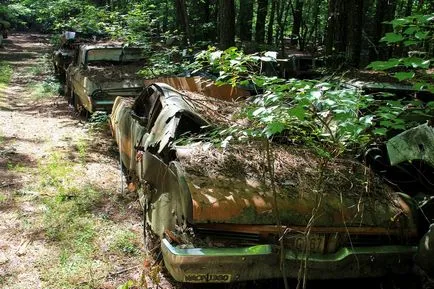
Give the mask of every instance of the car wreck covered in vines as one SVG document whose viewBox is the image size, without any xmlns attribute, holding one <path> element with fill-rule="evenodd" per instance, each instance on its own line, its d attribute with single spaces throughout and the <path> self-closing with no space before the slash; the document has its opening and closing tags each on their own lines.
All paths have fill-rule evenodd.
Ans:
<svg viewBox="0 0 434 289">
<path fill-rule="evenodd" d="M 328 161 L 327 165 L 310 149 L 301 145 L 290 145 L 286 143 L 273 143 L 272 159 L 263 142 L 253 139 L 239 144 L 232 143 L 223 148 L 210 140 L 209 134 L 222 121 L 229 125 L 237 109 L 237 103 L 190 92 L 181 92 L 164 83 L 149 84 L 136 99 L 117 97 L 110 116 L 111 130 L 118 145 L 121 161 L 131 189 L 136 189 L 144 209 L 145 244 L 153 250 L 161 250 L 166 269 L 179 282 L 231 282 L 282 277 L 316 279 L 360 278 L 381 276 L 392 273 L 407 273 L 411 271 L 420 236 L 418 229 L 417 212 L 412 199 L 404 194 L 397 193 L 364 165 L 351 158 L 339 158 Z"/>
</svg>

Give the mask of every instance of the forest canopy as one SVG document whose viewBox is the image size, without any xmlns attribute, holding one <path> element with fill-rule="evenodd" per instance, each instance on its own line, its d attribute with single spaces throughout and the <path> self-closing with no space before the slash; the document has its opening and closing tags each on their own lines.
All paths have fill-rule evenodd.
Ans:
<svg viewBox="0 0 434 289">
<path fill-rule="evenodd" d="M 60 32 L 66 30 L 71 30 L 92 34 L 103 35 L 131 42 L 148 42 L 153 40 L 176 41 L 184 46 L 201 45 L 218 45 L 222 50 L 234 45 L 250 52 L 264 50 L 278 50 L 281 54 L 285 54 L 285 45 L 290 44 L 294 48 L 316 54 L 329 56 L 354 66 L 365 65 L 370 61 L 390 58 L 391 52 L 382 38 L 385 34 L 393 31 L 392 20 L 418 15 L 433 15 L 434 5 L 429 1 L 417 0 L 366 0 L 362 1 L 324 0 L 294 0 L 290 1 L 272 0 L 215 0 L 211 1 L 195 0 L 164 0 L 157 1 L 139 0 L 2 0 L 0 8 L 0 17 L 7 18 L 18 29 L 32 28 L 48 32 Z M 425 44 L 432 56 L 432 46 L 428 40 Z M 432 20 L 425 24 L 432 25 Z"/>
<path fill-rule="evenodd" d="M 39 31 L 58 35 L 64 31 L 75 31 L 85 35 L 142 44 L 149 47 L 149 64 L 141 72 L 143 77 L 195 72 L 209 75 L 220 82 L 253 87 L 266 95 L 245 112 L 257 122 L 260 133 L 268 137 L 285 132 L 300 136 L 299 128 L 306 131 L 313 121 L 321 124 L 302 141 L 328 138 L 333 143 L 345 146 L 349 143 L 365 143 L 368 139 L 366 133 L 369 127 L 376 125 L 370 132 L 377 136 L 384 136 L 389 131 L 400 131 L 412 126 L 401 119 L 402 113 L 408 107 L 415 107 L 422 119 L 432 117 L 434 106 L 432 98 L 425 104 L 413 99 L 379 99 L 371 94 L 368 98 L 358 91 L 342 87 L 343 80 L 335 77 L 338 70 L 351 76 L 354 70 L 359 69 L 379 72 L 375 74 L 366 73 L 368 80 L 388 79 L 396 83 L 400 82 L 418 90 L 434 91 L 433 79 L 434 31 L 434 2 L 419 0 L 293 0 L 289 1 L 275 0 L 159 0 L 2 0 L 0 8 L 0 17 L 12 23 L 13 29 Z M 265 72 L 267 67 L 278 58 L 283 59 L 291 55 L 308 55 L 316 58 L 328 80 L 288 80 L 274 78 Z M 338 127 L 333 133 L 324 133 L 324 129 L 332 125 Z M 357 70 L 358 78 L 363 75 Z"/>
</svg>

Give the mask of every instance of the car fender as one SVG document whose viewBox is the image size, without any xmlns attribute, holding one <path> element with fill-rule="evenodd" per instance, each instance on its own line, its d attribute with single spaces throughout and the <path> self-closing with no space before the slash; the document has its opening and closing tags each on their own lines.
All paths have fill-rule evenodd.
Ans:
<svg viewBox="0 0 434 289">
<path fill-rule="evenodd" d="M 148 192 L 149 196 L 147 196 L 148 202 L 147 211 L 145 212 L 147 221 L 151 227 L 152 231 L 162 238 L 165 230 L 174 230 L 177 225 L 185 225 L 192 217 L 192 205 L 191 196 L 182 171 L 179 165 L 175 161 L 167 164 L 156 156 L 150 153 L 145 151 L 142 157 L 142 165 L 141 180 L 146 182 L 153 189 Z"/>
</svg>

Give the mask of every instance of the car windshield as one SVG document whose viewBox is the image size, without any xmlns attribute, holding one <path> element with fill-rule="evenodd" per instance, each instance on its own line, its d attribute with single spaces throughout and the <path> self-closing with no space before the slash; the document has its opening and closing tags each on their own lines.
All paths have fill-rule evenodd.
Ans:
<svg viewBox="0 0 434 289">
<path fill-rule="evenodd" d="M 140 60 L 144 59 L 143 50 L 140 48 L 98 48 L 94 49 L 87 50 L 87 63 L 99 62 L 103 61 L 116 62 L 124 62 L 128 61 L 128 62 Z"/>
</svg>

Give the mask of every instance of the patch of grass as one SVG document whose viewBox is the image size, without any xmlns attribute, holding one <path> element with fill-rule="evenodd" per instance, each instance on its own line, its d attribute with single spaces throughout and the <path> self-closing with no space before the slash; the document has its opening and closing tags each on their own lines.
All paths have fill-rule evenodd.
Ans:
<svg viewBox="0 0 434 289">
<path fill-rule="evenodd" d="M 32 90 L 31 96 L 35 99 L 39 100 L 40 99 L 46 98 L 50 98 L 58 96 L 61 85 L 52 75 L 41 82 L 33 83 L 30 84 L 28 88 Z"/>
<path fill-rule="evenodd" d="M 74 288 L 83 280 L 93 283 L 98 279 L 95 275 L 107 274 L 105 269 L 101 271 L 101 267 L 110 266 L 99 260 L 99 249 L 97 240 L 100 222 L 93 214 L 93 210 L 101 203 L 104 194 L 87 185 L 80 186 L 75 183 L 81 177 L 74 169 L 75 164 L 69 161 L 58 154 L 53 154 L 47 162 L 39 165 L 38 173 L 44 176 L 40 183 L 40 188 L 49 194 L 41 199 L 45 207 L 43 215 L 43 226 L 47 239 L 62 250 L 56 258 L 51 259 L 44 272 L 48 288 Z M 95 288 L 96 284 L 90 285 Z"/>
<path fill-rule="evenodd" d="M 65 160 L 60 154 L 54 153 L 48 159 L 47 163 L 43 163 L 39 164 L 39 169 L 40 176 L 43 176 L 41 180 L 40 184 L 43 188 L 50 187 L 57 191 L 60 189 L 62 190 L 68 187 L 69 181 L 67 177 L 72 174 L 73 168 L 71 163 Z"/>
<path fill-rule="evenodd" d="M 10 81 L 12 74 L 13 71 L 11 66 L 6 62 L 2 61 L 0 61 L 0 89 L 4 88 Z"/>
<path fill-rule="evenodd" d="M 36 60 L 35 64 L 27 68 L 23 76 L 29 79 L 27 87 L 31 94 L 34 99 L 40 99 L 54 97 L 59 95 L 59 91 L 61 91 L 62 86 L 55 76 L 53 74 L 52 60 L 49 54 L 44 54 Z"/>
<path fill-rule="evenodd" d="M 45 71 L 44 66 L 38 65 L 34 65 L 36 66 L 32 66 L 26 69 L 26 73 L 30 74 L 30 76 L 37 76 L 42 75 Z"/>
<path fill-rule="evenodd" d="M 7 164 L 7 168 L 9 171 L 18 172 L 24 172 L 28 170 L 29 169 L 25 166 L 19 163 L 14 163 L 16 164 L 8 162 Z"/>
<path fill-rule="evenodd" d="M 137 243 L 137 239 L 136 235 L 132 232 L 127 230 L 122 230 L 115 233 L 114 238 L 111 244 L 110 245 L 110 249 L 127 255 L 138 255 L 140 251 Z"/>
<path fill-rule="evenodd" d="M 83 163 L 85 163 L 87 154 L 89 147 L 88 140 L 84 138 L 79 138 L 76 144 L 76 148 L 78 152 L 80 160 Z"/>
<path fill-rule="evenodd" d="M 32 190 L 39 192 L 38 200 L 43 206 L 39 219 L 34 221 L 44 234 L 47 246 L 51 247 L 49 256 L 44 255 L 39 258 L 39 270 L 44 288 L 63 288 L 67 289 L 78 288 L 103 288 L 103 282 L 107 282 L 110 272 L 117 272 L 119 264 L 140 264 L 141 253 L 140 246 L 140 236 L 135 235 L 134 232 L 110 220 L 109 213 L 107 215 L 101 214 L 101 208 L 105 208 L 106 202 L 112 198 L 110 192 L 102 191 L 89 184 L 83 174 L 83 164 L 71 161 L 67 154 L 53 153 L 39 163 L 35 174 L 42 177 L 33 186 Z M 83 157 L 87 154 L 89 140 L 84 138 L 78 140 L 76 149 Z"/>
<path fill-rule="evenodd" d="M 50 55 L 47 53 L 39 57 L 38 58 L 35 62 L 35 64 L 31 66 L 26 69 L 25 73 L 28 74 L 28 77 L 35 77 L 52 74 L 52 61 Z"/>
</svg>

